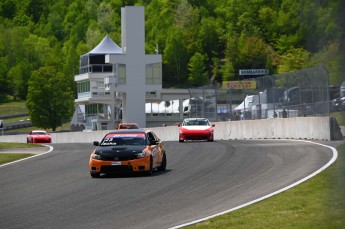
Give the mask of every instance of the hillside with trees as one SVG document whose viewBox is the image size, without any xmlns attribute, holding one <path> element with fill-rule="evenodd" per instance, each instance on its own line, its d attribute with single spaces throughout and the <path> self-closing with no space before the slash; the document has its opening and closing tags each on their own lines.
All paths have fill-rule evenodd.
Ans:
<svg viewBox="0 0 345 229">
<path fill-rule="evenodd" d="M 339 84 L 345 77 L 344 40 L 344 0 L 207 0 L 203 1 L 191 0 L 61 0 L 54 1 L 44 0 L 1 0 L 0 5 L 0 103 L 10 98 L 14 100 L 27 100 L 30 81 L 34 81 L 35 73 L 41 69 L 51 68 L 56 70 L 56 76 L 62 75 L 67 79 L 65 84 L 56 84 L 54 90 L 75 90 L 73 78 L 79 71 L 79 57 L 92 49 L 108 34 L 121 47 L 121 7 L 135 5 L 145 6 L 146 46 L 146 53 L 154 53 L 157 46 L 163 57 L 163 88 L 195 87 L 212 84 L 217 86 L 224 80 L 238 80 L 238 70 L 250 68 L 268 68 L 271 74 L 288 72 L 318 65 L 326 65 L 330 73 L 330 84 Z"/>
</svg>

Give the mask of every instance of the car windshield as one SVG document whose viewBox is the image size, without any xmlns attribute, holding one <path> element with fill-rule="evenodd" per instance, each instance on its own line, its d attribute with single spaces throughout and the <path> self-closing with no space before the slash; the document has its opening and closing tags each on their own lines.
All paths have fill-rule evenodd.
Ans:
<svg viewBox="0 0 345 229">
<path fill-rule="evenodd" d="M 33 132 L 32 135 L 46 135 L 48 133 L 44 132 Z"/>
<path fill-rule="evenodd" d="M 202 120 L 195 119 L 191 120 L 186 120 L 183 122 L 183 126 L 207 126 L 209 125 L 207 120 Z"/>
<path fill-rule="evenodd" d="M 101 145 L 102 146 L 109 146 L 107 145 L 116 146 L 137 145 L 146 145 L 146 141 L 145 134 L 109 134 L 102 140 Z"/>
<path fill-rule="evenodd" d="M 137 129 L 139 128 L 135 125 L 122 125 L 118 128 L 121 129 Z"/>
</svg>

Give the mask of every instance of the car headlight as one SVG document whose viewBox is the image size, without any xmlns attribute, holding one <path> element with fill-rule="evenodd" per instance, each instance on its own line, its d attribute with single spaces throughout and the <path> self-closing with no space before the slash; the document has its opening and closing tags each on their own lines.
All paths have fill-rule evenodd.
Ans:
<svg viewBox="0 0 345 229">
<path fill-rule="evenodd" d="M 92 154 L 92 158 L 97 160 L 101 160 L 102 156 L 98 154 L 94 153 Z"/>
<path fill-rule="evenodd" d="M 144 158 L 146 154 L 146 152 L 140 152 L 142 153 L 138 153 L 136 154 L 137 158 Z"/>
</svg>

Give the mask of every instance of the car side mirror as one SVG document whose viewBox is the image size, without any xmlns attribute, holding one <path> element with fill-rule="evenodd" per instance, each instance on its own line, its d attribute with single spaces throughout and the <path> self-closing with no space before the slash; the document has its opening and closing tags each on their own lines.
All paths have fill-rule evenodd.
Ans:
<svg viewBox="0 0 345 229">
<path fill-rule="evenodd" d="M 149 144 L 153 145 L 157 145 L 158 141 L 154 140 L 153 140 L 149 142 L 151 143 Z"/>
<path fill-rule="evenodd" d="M 99 142 L 98 141 L 94 141 L 93 144 L 95 146 L 99 146 Z"/>
</svg>

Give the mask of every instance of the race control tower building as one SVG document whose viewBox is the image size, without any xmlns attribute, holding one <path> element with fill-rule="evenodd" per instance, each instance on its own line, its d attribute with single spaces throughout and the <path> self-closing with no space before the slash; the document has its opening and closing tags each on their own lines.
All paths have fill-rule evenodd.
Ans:
<svg viewBox="0 0 345 229">
<path fill-rule="evenodd" d="M 105 55 L 105 62 L 113 65 L 113 74 L 105 79 L 106 89 L 114 90 L 119 98 L 121 99 L 122 107 L 122 122 L 133 122 L 138 123 L 140 127 L 146 127 L 146 123 L 145 104 L 147 97 L 153 95 L 158 98 L 162 89 L 162 56 L 159 54 L 145 54 L 145 26 L 144 7 L 138 6 L 128 6 L 121 8 L 121 31 L 122 53 L 111 54 Z"/>
</svg>

